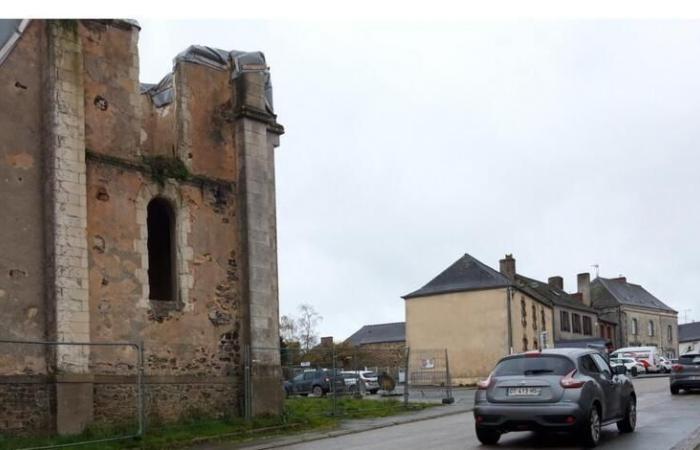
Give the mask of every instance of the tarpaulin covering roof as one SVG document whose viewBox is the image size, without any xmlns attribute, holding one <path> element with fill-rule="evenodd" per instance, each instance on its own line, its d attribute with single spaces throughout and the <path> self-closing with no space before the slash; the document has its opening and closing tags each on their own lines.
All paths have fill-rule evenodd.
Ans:
<svg viewBox="0 0 700 450">
<path fill-rule="evenodd" d="M 174 64 L 185 62 L 203 65 L 218 70 L 231 70 L 231 79 L 237 79 L 242 73 L 259 72 L 265 74 L 265 85 L 266 107 L 269 113 L 274 113 L 271 80 L 269 70 L 263 52 L 228 51 L 210 47 L 197 45 L 192 45 L 175 57 Z M 166 106 L 173 101 L 173 77 L 171 72 L 163 78 L 158 84 L 141 84 L 141 93 L 150 95 L 156 107 Z"/>
</svg>

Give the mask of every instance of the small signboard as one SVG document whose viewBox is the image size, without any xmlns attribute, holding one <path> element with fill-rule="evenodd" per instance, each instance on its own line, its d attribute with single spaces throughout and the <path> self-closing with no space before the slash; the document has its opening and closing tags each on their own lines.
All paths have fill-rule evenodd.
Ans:
<svg viewBox="0 0 700 450">
<path fill-rule="evenodd" d="M 301 362 L 300 365 L 302 367 L 310 367 L 311 365 L 312 364 L 308 361 L 303 361 L 305 362 Z"/>
</svg>

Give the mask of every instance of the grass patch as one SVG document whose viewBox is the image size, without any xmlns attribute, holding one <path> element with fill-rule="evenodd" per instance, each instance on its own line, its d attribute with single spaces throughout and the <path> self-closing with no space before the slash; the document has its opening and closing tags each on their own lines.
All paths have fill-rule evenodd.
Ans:
<svg viewBox="0 0 700 450">
<path fill-rule="evenodd" d="M 219 419 L 200 419 L 193 417 L 175 424 L 149 427 L 143 439 L 130 439 L 66 447 L 77 450 L 113 450 L 126 448 L 155 450 L 187 446 L 199 440 L 218 439 L 229 441 L 240 441 L 254 436 L 259 437 L 293 433 L 303 431 L 335 428 L 344 419 L 376 418 L 399 414 L 407 411 L 428 408 L 436 405 L 411 403 L 408 409 L 399 401 L 394 399 L 382 400 L 370 400 L 350 398 L 336 398 L 335 406 L 337 414 L 333 415 L 333 399 L 329 397 L 319 398 L 299 398 L 286 399 L 284 414 L 280 417 L 264 417 L 246 421 L 241 418 Z M 103 427 L 92 426 L 79 436 L 11 438 L 0 436 L 0 450 L 45 446 L 116 437 L 135 433 L 136 427 Z"/>
</svg>

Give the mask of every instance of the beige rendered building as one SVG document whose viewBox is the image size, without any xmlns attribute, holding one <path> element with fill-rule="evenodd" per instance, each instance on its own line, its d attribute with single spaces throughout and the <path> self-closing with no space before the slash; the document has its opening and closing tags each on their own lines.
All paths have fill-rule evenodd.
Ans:
<svg viewBox="0 0 700 450">
<path fill-rule="evenodd" d="M 406 312 L 406 344 L 412 352 L 427 349 L 448 351 L 452 384 L 469 384 L 488 375 L 500 358 L 510 353 L 536 349 L 542 346 L 553 347 L 553 307 L 525 283 L 517 281 L 514 258 L 510 254 L 500 261 L 500 273 L 467 254 L 466 254 L 420 289 L 404 296 Z"/>
</svg>

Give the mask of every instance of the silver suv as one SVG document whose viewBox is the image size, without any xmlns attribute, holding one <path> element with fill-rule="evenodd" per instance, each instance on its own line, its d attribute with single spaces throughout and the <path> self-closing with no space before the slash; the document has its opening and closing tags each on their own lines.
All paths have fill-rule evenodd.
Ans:
<svg viewBox="0 0 700 450">
<path fill-rule="evenodd" d="M 598 444 L 601 426 L 616 423 L 620 432 L 632 432 L 636 425 L 636 393 L 624 366 L 611 367 L 603 356 L 596 351 L 587 349 L 561 348 L 529 352 L 505 357 L 500 361 L 487 379 L 479 383 L 475 399 L 474 415 L 477 438 L 484 444 L 496 444 L 504 432 L 529 430 L 544 431 L 570 431 L 578 433 L 586 446 L 592 447 Z"/>
<path fill-rule="evenodd" d="M 687 390 L 694 389 L 700 389 L 700 353 L 687 353 L 679 357 L 678 363 L 673 365 L 671 374 L 669 378 L 670 388 L 672 395 L 678 394 L 681 389 Z"/>
</svg>

